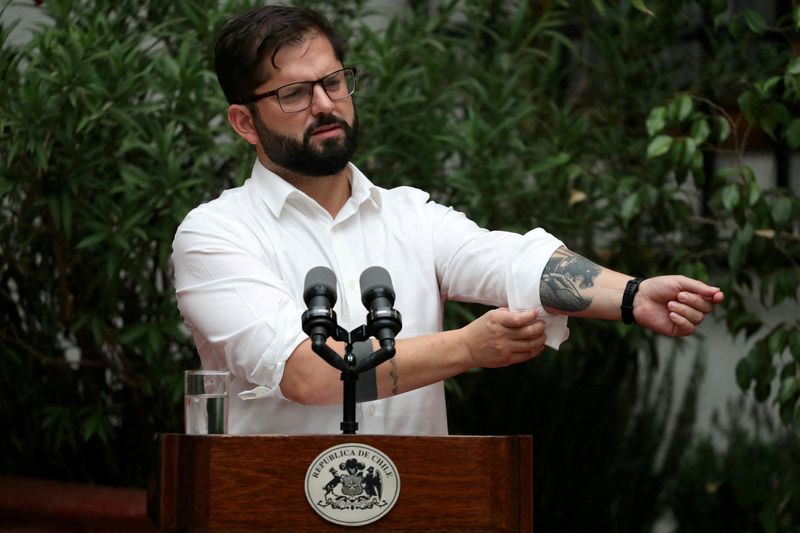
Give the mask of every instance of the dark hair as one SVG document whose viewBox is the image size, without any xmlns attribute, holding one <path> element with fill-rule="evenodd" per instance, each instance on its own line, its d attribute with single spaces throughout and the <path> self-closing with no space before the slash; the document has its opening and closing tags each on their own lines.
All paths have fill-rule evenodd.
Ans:
<svg viewBox="0 0 800 533">
<path fill-rule="evenodd" d="M 275 56 L 282 47 L 302 42 L 309 33 L 318 32 L 325 36 L 331 44 L 337 59 L 343 63 L 344 59 L 344 51 L 341 39 L 324 15 L 309 9 L 284 6 L 261 6 L 249 10 L 228 21 L 219 32 L 215 45 L 215 68 L 218 80 L 229 103 L 233 104 L 252 94 L 258 86 L 268 79 L 268 71 L 263 62 L 268 56 L 276 69 Z"/>
</svg>

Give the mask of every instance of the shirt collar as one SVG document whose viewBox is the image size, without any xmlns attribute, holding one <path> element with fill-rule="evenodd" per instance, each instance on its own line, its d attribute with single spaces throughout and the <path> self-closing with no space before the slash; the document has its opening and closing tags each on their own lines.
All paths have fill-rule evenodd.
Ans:
<svg viewBox="0 0 800 533">
<path fill-rule="evenodd" d="M 256 160 L 252 173 L 252 181 L 261 197 L 275 217 L 279 218 L 286 203 L 292 197 L 302 197 L 310 199 L 307 195 L 279 176 L 265 167 L 260 161 Z M 366 201 L 370 201 L 376 207 L 380 209 L 382 205 L 381 190 L 376 186 L 353 164 L 349 163 L 351 171 L 351 196 L 347 203 L 354 203 L 357 208 Z"/>
</svg>

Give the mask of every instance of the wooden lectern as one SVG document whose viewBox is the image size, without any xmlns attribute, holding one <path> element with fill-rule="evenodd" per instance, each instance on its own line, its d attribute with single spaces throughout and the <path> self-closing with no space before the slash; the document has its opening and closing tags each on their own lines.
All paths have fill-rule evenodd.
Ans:
<svg viewBox="0 0 800 533">
<path fill-rule="evenodd" d="M 364 531 L 399 532 L 407 531 L 528 532 L 532 530 L 532 438 L 528 436 L 489 437 L 479 436 L 378 436 L 374 435 L 250 436 L 165 434 L 160 436 L 158 478 L 150 490 L 148 511 L 155 524 L 163 531 L 293 531 L 304 532 L 345 531 L 349 528 L 326 521 L 310 506 L 303 488 L 309 466 L 321 452 L 338 444 L 359 443 L 376 448 L 393 460 L 399 474 L 401 485 L 399 496 L 392 510 L 377 521 L 354 529 Z"/>
</svg>

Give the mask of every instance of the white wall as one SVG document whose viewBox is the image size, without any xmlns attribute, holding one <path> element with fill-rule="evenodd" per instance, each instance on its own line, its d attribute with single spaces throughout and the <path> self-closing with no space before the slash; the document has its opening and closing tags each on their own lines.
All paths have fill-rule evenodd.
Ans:
<svg viewBox="0 0 800 533">
<path fill-rule="evenodd" d="M 29 40 L 33 29 L 38 25 L 47 23 L 51 20 L 43 14 L 42 8 L 35 6 L 32 0 L 30 0 L 24 4 L 20 2 L 15 2 L 9 5 L 0 17 L 0 21 L 5 25 L 9 25 L 12 21 L 18 21 L 18 25 L 13 29 L 10 38 L 10 42 L 14 44 L 22 43 Z"/>
</svg>

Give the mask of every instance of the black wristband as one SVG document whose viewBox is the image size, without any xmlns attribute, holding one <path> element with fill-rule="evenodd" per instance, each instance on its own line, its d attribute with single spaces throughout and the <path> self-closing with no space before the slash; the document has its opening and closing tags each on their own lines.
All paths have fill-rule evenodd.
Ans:
<svg viewBox="0 0 800 533">
<path fill-rule="evenodd" d="M 635 295 L 639 288 L 640 283 L 644 280 L 641 278 L 635 278 L 628 281 L 623 294 L 621 306 L 620 305 L 622 322 L 626 324 L 631 324 L 635 323 L 633 312 L 633 303 Z"/>
</svg>

